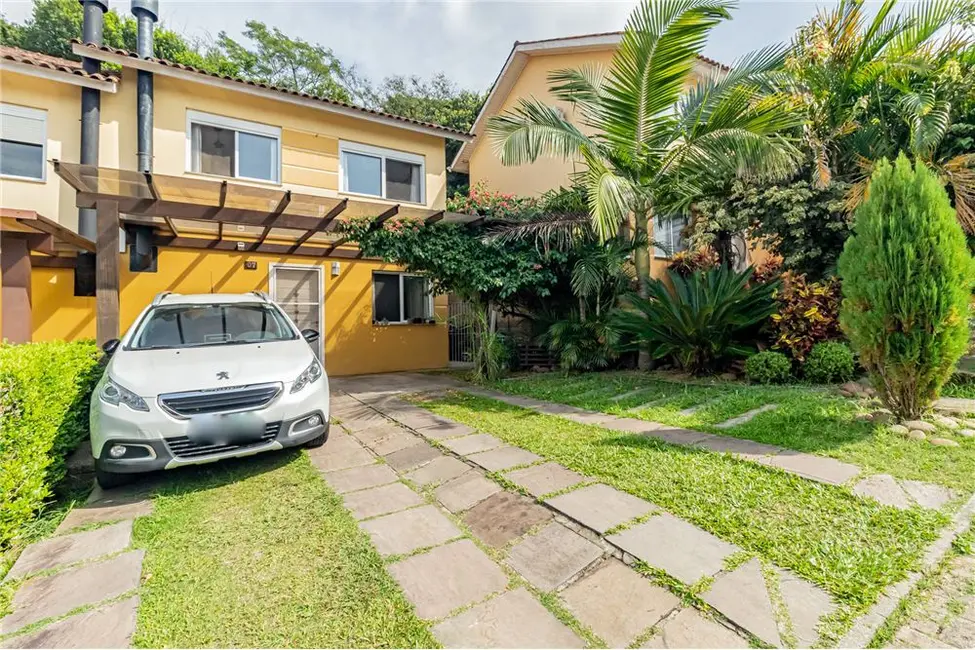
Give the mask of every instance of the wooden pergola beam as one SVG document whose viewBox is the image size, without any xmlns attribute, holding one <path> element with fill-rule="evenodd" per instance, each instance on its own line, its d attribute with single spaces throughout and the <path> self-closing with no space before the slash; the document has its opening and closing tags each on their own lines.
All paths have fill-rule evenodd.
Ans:
<svg viewBox="0 0 975 650">
<path fill-rule="evenodd" d="M 258 240 L 262 243 L 266 240 L 270 232 L 275 226 L 277 220 L 291 202 L 292 194 L 291 190 L 286 190 L 280 200 L 274 211 L 270 214 L 266 220 L 266 224 Z"/>
<path fill-rule="evenodd" d="M 24 343 L 32 341 L 32 333 L 31 260 L 28 241 L 25 237 L 12 236 L 8 234 L 3 236 L 3 253 L 0 257 L 0 302 L 4 316 L 0 325 L 0 340 L 5 339 L 14 343 Z"/>
<path fill-rule="evenodd" d="M 176 238 L 164 236 L 156 236 L 153 243 L 158 246 L 164 246 L 178 248 L 201 249 L 256 253 L 279 254 L 293 254 L 314 257 L 336 257 L 346 259 L 357 258 L 358 250 L 336 250 L 332 247 L 327 247 L 308 245 L 299 246 L 296 250 L 294 244 L 281 244 L 269 242 L 247 241 L 243 242 L 195 237 L 182 237 Z M 243 247 L 238 246 L 242 243 Z"/>
<path fill-rule="evenodd" d="M 293 246 L 296 249 L 302 245 L 315 234 L 319 232 L 324 232 L 331 224 L 338 215 L 346 209 L 348 202 L 348 198 L 342 200 L 339 204 L 333 207 L 321 220 L 316 229 L 310 229 L 301 235 Z"/>
<path fill-rule="evenodd" d="M 444 218 L 445 211 L 440 211 L 428 217 L 424 221 L 424 225 L 431 225 L 440 221 Z"/>
<path fill-rule="evenodd" d="M 96 248 L 96 338 L 99 345 L 119 337 L 119 204 L 115 201 L 98 201 L 96 211 L 96 225 L 97 229 Z"/>
</svg>

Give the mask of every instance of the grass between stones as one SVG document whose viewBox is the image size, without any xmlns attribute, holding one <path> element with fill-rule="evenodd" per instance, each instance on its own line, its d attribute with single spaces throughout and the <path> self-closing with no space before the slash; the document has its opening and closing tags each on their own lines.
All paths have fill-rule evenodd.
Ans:
<svg viewBox="0 0 975 650">
<path fill-rule="evenodd" d="M 326 485 L 302 452 L 280 452 L 168 474 L 156 496 L 154 514 L 136 521 L 133 546 L 146 549 L 136 645 L 143 647 L 427 647 L 438 645 L 387 571 L 381 558 L 336 494 Z"/>
<path fill-rule="evenodd" d="M 626 492 L 648 500 L 718 536 L 822 586 L 844 604 L 858 609 L 874 601 L 884 587 L 903 578 L 948 519 L 944 514 L 917 508 L 903 511 L 856 498 L 848 489 L 820 484 L 720 454 L 674 446 L 646 437 L 622 433 L 547 416 L 492 400 L 454 392 L 441 399 L 420 403 L 434 412 L 489 433 Z"/>
<path fill-rule="evenodd" d="M 858 465 L 867 473 L 888 473 L 896 477 L 937 483 L 968 493 L 975 491 L 975 440 L 944 434 L 960 443 L 958 447 L 940 447 L 904 438 L 889 431 L 855 419 L 858 412 L 856 403 L 821 388 L 804 386 L 763 387 L 736 383 L 688 384 L 657 379 L 645 373 L 621 372 L 569 376 L 559 373 L 505 380 L 493 387 L 505 392 L 563 403 L 594 410 L 765 443 L 834 458 Z M 765 404 L 777 404 L 778 408 L 758 414 L 748 422 L 729 429 L 718 429 L 714 425 Z M 612 396 L 646 386 L 650 392 L 615 402 Z M 613 389 L 596 397 L 577 397 L 595 386 L 606 386 Z M 627 410 L 657 399 L 652 406 L 635 413 Z M 681 415 L 680 410 L 703 404 L 702 408 L 689 415 Z"/>
</svg>

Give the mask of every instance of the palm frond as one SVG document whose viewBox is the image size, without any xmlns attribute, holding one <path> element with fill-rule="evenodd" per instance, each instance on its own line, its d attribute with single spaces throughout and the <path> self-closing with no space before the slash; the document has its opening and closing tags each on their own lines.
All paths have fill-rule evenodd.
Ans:
<svg viewBox="0 0 975 650">
<path fill-rule="evenodd" d="M 632 210 L 638 190 L 629 179 L 618 175 L 590 153 L 584 151 L 587 167 L 585 184 L 593 230 L 601 241 L 606 241 L 616 235 L 622 222 L 626 219 Z"/>
<path fill-rule="evenodd" d="M 594 235 L 591 226 L 590 216 L 586 213 L 544 213 L 533 216 L 528 221 L 500 223 L 496 224 L 487 235 L 489 239 L 502 242 L 523 241 L 534 241 L 536 245 L 546 250 L 553 249 L 564 251 L 571 250 L 579 240 L 592 239 Z"/>
<path fill-rule="evenodd" d="M 519 165 L 533 162 L 540 157 L 547 156 L 565 160 L 577 157 L 581 149 L 586 147 L 597 148 L 596 144 L 575 126 L 566 120 L 558 110 L 533 98 L 519 99 L 515 107 L 504 113 L 490 117 L 487 124 L 487 133 L 493 144 L 494 150 L 504 165 Z"/>
</svg>

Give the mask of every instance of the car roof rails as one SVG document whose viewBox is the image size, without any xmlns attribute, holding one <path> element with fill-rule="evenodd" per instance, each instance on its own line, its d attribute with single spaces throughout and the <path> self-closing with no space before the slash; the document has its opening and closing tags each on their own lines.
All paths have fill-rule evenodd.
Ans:
<svg viewBox="0 0 975 650">
<path fill-rule="evenodd" d="M 174 293 L 170 291 L 165 291 L 157 294 L 152 301 L 151 306 L 155 306 L 161 303 L 167 296 L 174 295 L 180 295 Z"/>
<path fill-rule="evenodd" d="M 256 296 L 260 298 L 265 302 L 272 302 L 268 294 L 264 292 L 260 291 L 252 291 L 248 293 Z"/>
</svg>

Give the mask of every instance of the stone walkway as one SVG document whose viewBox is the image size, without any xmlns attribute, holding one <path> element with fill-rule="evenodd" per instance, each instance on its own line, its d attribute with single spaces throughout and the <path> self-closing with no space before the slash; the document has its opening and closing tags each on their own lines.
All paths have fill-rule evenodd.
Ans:
<svg viewBox="0 0 975 650">
<path fill-rule="evenodd" d="M 130 550 L 133 519 L 151 513 L 152 506 L 142 490 L 115 490 L 107 494 L 96 487 L 85 507 L 72 510 L 57 529 L 55 536 L 30 545 L 22 553 L 3 581 L 15 583 L 12 612 L 0 620 L 0 648 L 128 648 L 135 630 L 143 555 L 143 550 Z"/>
<path fill-rule="evenodd" d="M 920 595 L 920 604 L 907 623 L 897 631 L 890 646 L 896 648 L 975 648 L 975 555 L 963 555 L 953 559 L 937 584 L 929 591 Z"/>
<path fill-rule="evenodd" d="M 753 441 L 680 428 L 635 418 L 621 417 L 562 404 L 517 396 L 483 388 L 455 383 L 454 387 L 466 392 L 584 424 L 653 437 L 672 444 L 699 448 L 721 453 L 727 453 L 739 459 L 762 464 L 818 482 L 834 485 L 850 485 L 855 495 L 876 500 L 882 504 L 907 509 L 915 505 L 926 508 L 939 509 L 956 496 L 950 489 L 936 484 L 896 479 L 888 475 L 874 475 L 860 478 L 861 469 L 855 465 L 837 460 Z M 777 405 L 768 404 L 741 414 L 714 426 L 728 430 L 745 423 L 761 413 L 773 410 Z M 680 411 L 686 416 L 706 406 L 711 402 L 707 401 Z"/>
<path fill-rule="evenodd" d="M 389 563 L 388 567 L 421 617 L 432 622 L 434 635 L 447 647 L 583 647 L 585 629 L 612 647 L 748 647 L 749 634 L 770 645 L 812 645 L 818 638 L 816 626 L 834 607 L 825 591 L 781 569 L 762 564 L 739 549 L 641 499 L 602 484 L 491 436 L 438 416 L 398 398 L 399 393 L 443 389 L 447 384 L 441 378 L 396 375 L 333 381 L 333 413 L 347 433 L 335 426 L 330 441 L 311 456 L 328 483 L 338 490 Z M 643 565 L 663 572 L 685 584 L 707 604 L 702 611 L 689 606 L 635 569 Z M 578 624 L 563 624 L 538 599 L 542 594 L 546 603 L 557 602 Z M 498 475 L 532 497 L 504 489 L 493 477 Z M 586 413 L 588 424 L 612 416 Z M 563 415 L 580 416 L 569 407 L 556 405 Z M 335 398 L 337 388 L 349 394 Z"/>
</svg>

